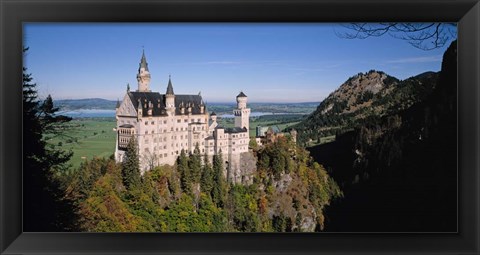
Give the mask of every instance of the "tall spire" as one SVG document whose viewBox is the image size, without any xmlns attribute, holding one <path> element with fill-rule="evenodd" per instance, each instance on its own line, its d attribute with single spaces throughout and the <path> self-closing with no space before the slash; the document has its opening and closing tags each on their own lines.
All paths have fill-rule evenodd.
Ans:
<svg viewBox="0 0 480 255">
<path fill-rule="evenodd" d="M 169 80 L 166 93 L 168 95 L 174 95 L 173 87 L 171 81 L 171 75 L 169 75 Z"/>
<path fill-rule="evenodd" d="M 142 49 L 142 55 L 139 69 L 143 68 L 146 70 L 144 71 L 149 71 L 148 69 L 148 65 L 146 59 L 144 51 L 144 49 Z"/>
<path fill-rule="evenodd" d="M 150 92 L 149 87 L 150 79 L 151 77 L 149 72 L 144 50 L 142 50 L 142 55 L 141 60 L 139 66 L 137 77 L 138 85 L 138 90 L 136 91 L 143 92 Z"/>
</svg>

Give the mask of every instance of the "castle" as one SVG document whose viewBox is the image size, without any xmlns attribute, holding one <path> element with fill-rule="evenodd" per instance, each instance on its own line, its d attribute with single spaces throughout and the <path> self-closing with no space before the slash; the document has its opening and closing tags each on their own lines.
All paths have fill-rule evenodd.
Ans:
<svg viewBox="0 0 480 255">
<path fill-rule="evenodd" d="M 117 135 L 115 153 L 115 161 L 122 162 L 127 145 L 132 137 L 136 137 L 140 162 L 140 170 L 142 174 L 146 171 L 158 165 L 174 165 L 182 150 L 188 153 L 193 153 L 195 146 L 199 147 L 201 155 L 207 155 L 209 162 L 215 154 L 222 153 L 225 164 L 224 176 L 231 182 L 238 183 L 248 181 L 249 176 L 245 173 L 252 171 L 244 168 L 250 167 L 243 164 L 252 155 L 248 152 L 249 138 L 249 122 L 250 110 L 247 106 L 247 96 L 242 92 L 236 97 L 237 108 L 233 110 L 235 120 L 233 128 L 223 128 L 218 125 L 216 113 L 207 113 L 206 106 L 200 94 L 196 95 L 178 95 L 174 93 L 172 82 L 170 76 L 165 94 L 150 91 L 150 81 L 151 77 L 144 51 L 139 66 L 137 77 L 138 87 L 137 91 L 131 91 L 127 86 L 127 91 L 122 101 L 117 103 L 116 110 L 116 130 Z"/>
</svg>

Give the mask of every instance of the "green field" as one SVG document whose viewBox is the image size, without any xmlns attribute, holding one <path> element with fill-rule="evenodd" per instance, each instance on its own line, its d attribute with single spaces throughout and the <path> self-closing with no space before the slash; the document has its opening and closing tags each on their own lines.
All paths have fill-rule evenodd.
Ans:
<svg viewBox="0 0 480 255">
<path fill-rule="evenodd" d="M 66 150 L 72 150 L 74 153 L 70 161 L 74 169 L 78 167 L 82 161 L 96 157 L 108 157 L 114 153 L 116 135 L 113 129 L 116 125 L 115 118 L 86 118 L 84 119 L 73 119 L 70 124 L 70 129 L 66 132 L 65 136 L 52 138 L 48 140 L 48 142 L 58 146 L 59 145 Z"/>
<path fill-rule="evenodd" d="M 70 150 L 74 153 L 70 161 L 74 170 L 79 167 L 82 161 L 93 159 L 95 157 L 109 157 L 114 153 L 116 134 L 113 130 L 116 125 L 115 118 L 82 118 L 72 120 L 69 124 L 70 128 L 66 131 L 64 136 L 58 137 L 47 138 L 48 142 L 57 146 L 65 150 Z M 275 125 L 281 130 L 298 123 L 302 117 L 298 115 L 294 116 L 274 115 L 255 117 L 250 119 L 250 137 L 255 136 L 256 126 L 270 126 Z M 220 119 L 220 125 L 227 127 L 233 127 L 233 118 Z"/>
</svg>

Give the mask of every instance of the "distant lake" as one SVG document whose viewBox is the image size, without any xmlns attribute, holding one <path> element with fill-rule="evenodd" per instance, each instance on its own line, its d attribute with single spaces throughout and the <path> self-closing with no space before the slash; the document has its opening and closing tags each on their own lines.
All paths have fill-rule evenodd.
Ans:
<svg viewBox="0 0 480 255">
<path fill-rule="evenodd" d="M 67 111 L 63 111 L 58 113 L 60 114 L 74 118 L 86 118 L 107 117 L 115 117 L 115 110 L 92 109 L 91 109 L 80 109 L 82 110 Z M 267 115 L 276 115 L 293 114 L 291 113 L 282 113 L 262 112 L 252 112 L 249 117 L 257 117 Z M 224 118 L 232 118 L 235 116 L 232 114 L 222 114 L 218 116 Z"/>
</svg>

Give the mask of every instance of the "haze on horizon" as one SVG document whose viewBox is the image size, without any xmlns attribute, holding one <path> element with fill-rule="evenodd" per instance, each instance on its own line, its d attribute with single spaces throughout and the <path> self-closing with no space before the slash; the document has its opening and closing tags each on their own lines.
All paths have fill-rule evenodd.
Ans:
<svg viewBox="0 0 480 255">
<path fill-rule="evenodd" d="M 51 94 L 54 100 L 67 99 L 100 98 L 111 100 L 123 99 L 128 82 L 132 91 L 137 89 L 136 76 L 141 55 L 144 49 L 151 75 L 151 91 L 165 93 L 169 75 L 171 75 L 175 94 L 201 94 L 207 103 L 233 103 L 237 94 L 242 90 L 249 98 L 249 102 L 287 103 L 292 102 L 320 102 L 350 77 L 360 72 L 367 72 L 372 69 L 382 71 L 401 80 L 428 71 L 439 71 L 443 52 L 448 46 L 429 51 L 423 51 L 413 47 L 405 41 L 386 36 L 373 38 L 351 40 L 338 37 L 336 33 L 346 30 L 339 24 L 315 23 L 308 24 L 278 23 L 245 24 L 239 23 L 144 23 L 140 24 L 118 23 L 24 23 L 24 46 L 29 48 L 23 62 L 37 84 L 40 98 Z"/>
</svg>

